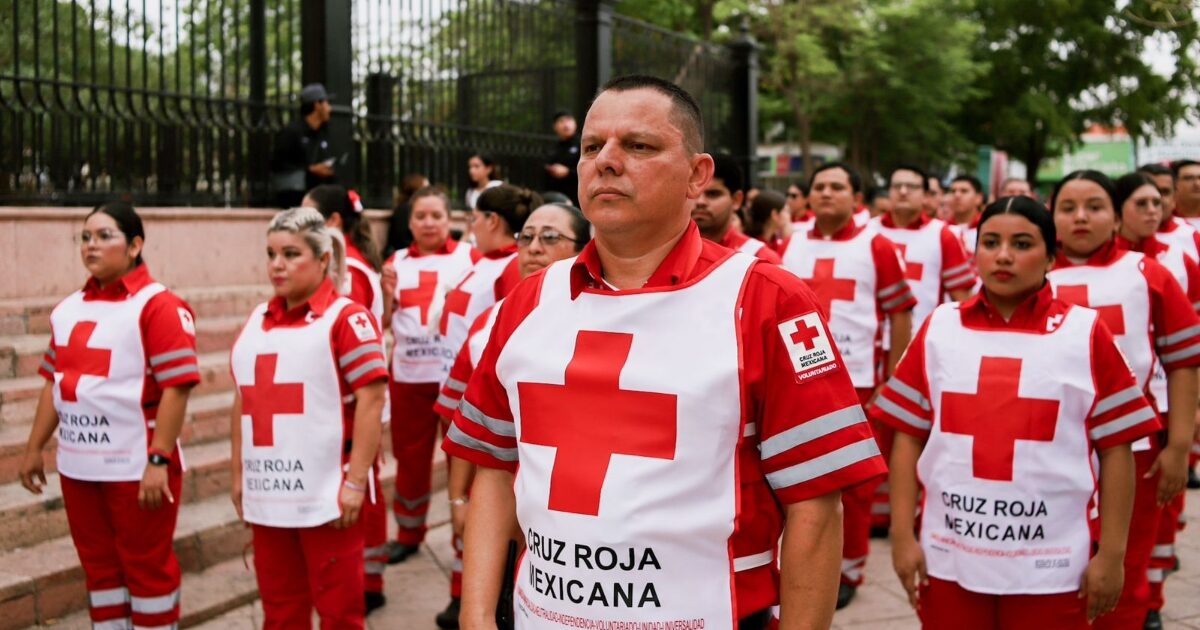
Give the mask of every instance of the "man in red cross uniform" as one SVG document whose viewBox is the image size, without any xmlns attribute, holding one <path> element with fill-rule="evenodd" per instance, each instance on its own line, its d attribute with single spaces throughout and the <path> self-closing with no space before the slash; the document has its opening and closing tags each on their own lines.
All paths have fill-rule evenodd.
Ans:
<svg viewBox="0 0 1200 630">
<path fill-rule="evenodd" d="M 526 545 L 514 581 L 511 613 L 517 628 L 565 628 L 581 620 L 600 623 L 659 623 L 669 627 L 762 628 L 771 606 L 781 602 L 783 627 L 827 627 L 832 621 L 841 553 L 840 491 L 881 475 L 885 467 L 847 372 L 812 292 L 793 273 L 704 240 L 689 216 L 690 205 L 709 186 L 713 159 L 703 152 L 701 111 L 689 94 L 661 79 L 633 76 L 613 80 L 597 95 L 584 124 L 579 168 L 581 205 L 595 228 L 595 239 L 574 259 L 556 263 L 519 285 L 501 306 L 491 335 L 443 446 L 449 453 L 479 464 L 467 524 L 462 627 L 493 628 L 508 539 L 518 532 Z"/>
<path fill-rule="evenodd" d="M 734 228 L 732 219 L 736 209 L 742 206 L 745 195 L 744 177 L 741 169 L 733 157 L 723 154 L 713 154 L 714 174 L 708 185 L 696 202 L 691 214 L 703 237 L 731 249 L 750 254 L 774 264 L 780 264 L 780 256 L 762 241 L 751 237 Z"/>
</svg>

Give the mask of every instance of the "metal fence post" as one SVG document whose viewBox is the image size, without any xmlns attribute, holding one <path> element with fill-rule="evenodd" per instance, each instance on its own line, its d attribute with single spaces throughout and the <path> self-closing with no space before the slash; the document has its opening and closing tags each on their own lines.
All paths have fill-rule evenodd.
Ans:
<svg viewBox="0 0 1200 630">
<path fill-rule="evenodd" d="M 614 0 L 576 0 L 576 56 L 577 82 L 575 114 L 581 122 L 599 88 L 612 78 L 613 66 L 613 26 Z"/>
<path fill-rule="evenodd" d="M 732 116 L 734 133 L 730 134 L 732 155 L 740 162 L 746 177 L 746 189 L 754 186 L 756 178 L 756 162 L 758 123 L 758 45 L 749 31 L 748 19 L 743 19 L 740 29 L 740 37 L 730 44 L 735 65 L 732 89 Z"/>
<path fill-rule="evenodd" d="M 395 161 L 393 155 L 393 144 L 390 139 L 395 79 L 392 75 L 385 73 L 372 73 L 366 76 L 366 100 L 368 119 L 367 165 L 364 184 L 368 196 L 373 205 L 384 204 L 384 207 L 392 207 L 396 174 Z"/>
<path fill-rule="evenodd" d="M 303 0 L 301 10 L 301 39 L 302 80 L 304 84 L 320 82 L 334 95 L 331 102 L 333 109 L 331 120 L 327 123 L 330 146 L 335 156 L 347 155 L 346 163 L 337 165 L 338 180 L 350 188 L 358 183 L 357 172 L 360 160 L 353 135 L 353 114 L 351 106 L 353 93 L 352 68 L 353 51 L 352 44 L 352 5 L 348 0 Z"/>
<path fill-rule="evenodd" d="M 269 203 L 269 164 L 271 139 L 266 130 L 266 83 L 267 79 L 266 0 L 249 0 L 249 82 L 251 129 L 249 136 L 247 169 L 248 183 L 248 204 L 253 205 L 264 205 Z"/>
</svg>

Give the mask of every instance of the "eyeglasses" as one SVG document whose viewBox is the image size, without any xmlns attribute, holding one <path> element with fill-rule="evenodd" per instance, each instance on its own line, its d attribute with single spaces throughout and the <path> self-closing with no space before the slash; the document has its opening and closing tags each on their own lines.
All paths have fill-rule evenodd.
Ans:
<svg viewBox="0 0 1200 630">
<path fill-rule="evenodd" d="M 536 239 L 540 240 L 543 246 L 548 247 L 553 247 L 561 240 L 569 241 L 573 243 L 578 243 L 577 239 L 568 237 L 553 229 L 545 229 L 540 232 L 526 231 L 514 235 L 520 247 L 528 247 Z"/>
<path fill-rule="evenodd" d="M 81 244 L 89 244 L 93 239 L 102 244 L 107 244 L 124 235 L 121 231 L 108 228 L 103 228 L 93 233 L 86 230 L 77 235 L 77 242 Z"/>
</svg>

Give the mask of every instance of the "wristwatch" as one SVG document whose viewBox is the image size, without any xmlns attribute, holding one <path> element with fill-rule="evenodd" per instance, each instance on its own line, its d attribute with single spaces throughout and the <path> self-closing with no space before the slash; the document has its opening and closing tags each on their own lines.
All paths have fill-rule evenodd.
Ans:
<svg viewBox="0 0 1200 630">
<path fill-rule="evenodd" d="M 148 462 L 150 465 L 161 466 L 165 466 L 171 464 L 171 459 L 162 454 L 155 452 L 153 452 L 148 455 Z"/>
</svg>

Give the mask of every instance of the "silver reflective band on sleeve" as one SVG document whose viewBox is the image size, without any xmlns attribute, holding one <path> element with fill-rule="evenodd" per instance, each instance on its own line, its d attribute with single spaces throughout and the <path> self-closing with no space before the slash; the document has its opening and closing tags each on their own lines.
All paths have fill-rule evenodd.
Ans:
<svg viewBox="0 0 1200 630">
<path fill-rule="evenodd" d="M 195 364 L 188 364 L 174 368 L 154 373 L 156 380 L 161 382 L 181 375 L 193 373 L 199 374 L 199 367 Z"/>
<path fill-rule="evenodd" d="M 816 458 L 765 475 L 772 488 L 777 490 L 803 483 L 879 455 L 880 451 L 873 436 L 846 446 Z"/>
<path fill-rule="evenodd" d="M 149 366 L 155 367 L 164 363 L 185 357 L 192 358 L 196 357 L 196 352 L 190 348 L 184 348 L 152 356 L 149 360 Z"/>
<path fill-rule="evenodd" d="M 424 495 L 411 500 L 397 495 L 395 499 L 407 508 L 409 510 L 414 510 L 423 505 L 427 504 L 431 495 L 429 492 Z"/>
<path fill-rule="evenodd" d="M 855 405 L 838 410 L 791 428 L 762 442 L 760 446 L 760 457 L 765 460 L 798 446 L 831 434 L 841 429 L 865 422 L 866 418 L 860 405 Z"/>
<path fill-rule="evenodd" d="M 1197 302 L 1193 303 L 1193 309 L 1199 311 L 1200 311 L 1200 302 Z"/>
<path fill-rule="evenodd" d="M 47 372 L 52 374 L 55 372 L 55 368 L 49 363 L 45 360 L 42 360 L 39 367 Z"/>
<path fill-rule="evenodd" d="M 1159 346 L 1169 346 L 1194 336 L 1200 334 L 1200 325 L 1195 325 L 1172 334 L 1156 338 L 1155 342 Z"/>
<path fill-rule="evenodd" d="M 453 562 L 451 567 L 453 572 L 458 573 L 463 573 L 463 563 L 461 559 L 456 558 Z"/>
<path fill-rule="evenodd" d="M 740 572 L 767 565 L 773 562 L 775 558 L 775 551 L 770 549 L 760 553 L 747 556 L 735 557 L 733 561 L 733 567 L 735 572 Z"/>
<path fill-rule="evenodd" d="M 915 389 L 897 378 L 894 377 L 888 380 L 887 387 L 918 406 L 925 411 L 930 411 L 931 409 L 928 399 Z"/>
<path fill-rule="evenodd" d="M 133 630 L 178 630 L 180 624 L 176 623 L 171 624 L 158 626 L 140 626 L 136 625 L 132 626 Z"/>
<path fill-rule="evenodd" d="M 51 347 L 47 349 L 45 353 L 50 359 L 55 360 L 57 359 L 57 354 L 55 349 Z"/>
<path fill-rule="evenodd" d="M 1142 394 L 1141 390 L 1136 386 L 1132 386 L 1107 397 L 1098 402 L 1093 412 L 1093 416 L 1099 416 L 1128 402 L 1139 398 Z"/>
<path fill-rule="evenodd" d="M 885 310 L 889 310 L 914 298 L 912 292 L 906 292 L 901 295 L 890 300 L 883 302 L 880 306 Z"/>
<path fill-rule="evenodd" d="M 1198 354 L 1200 354 L 1200 344 L 1196 344 L 1175 352 L 1164 355 L 1161 357 L 1162 363 L 1170 363 L 1189 358 Z"/>
<path fill-rule="evenodd" d="M 1090 432 L 1090 436 L 1092 440 L 1098 440 L 1120 432 L 1135 426 L 1140 423 L 1155 417 L 1155 413 L 1153 409 L 1149 407 L 1142 407 L 1130 413 L 1100 425 L 1094 428 Z"/>
<path fill-rule="evenodd" d="M 459 406 L 459 400 L 451 398 L 445 394 L 439 394 L 435 402 L 453 412 L 457 410 Z"/>
<path fill-rule="evenodd" d="M 884 396 L 878 396 L 874 404 L 884 411 L 919 430 L 926 431 L 930 430 L 932 426 L 932 422 L 921 418 L 902 408 Z"/>
<path fill-rule="evenodd" d="M 129 591 L 124 587 L 93 591 L 89 591 L 89 604 L 93 608 L 122 605 L 130 601 Z"/>
<path fill-rule="evenodd" d="M 874 503 L 871 507 L 870 513 L 874 515 L 882 515 L 886 514 L 890 515 L 891 512 L 889 503 Z"/>
<path fill-rule="evenodd" d="M 942 271 L 942 279 L 948 279 L 954 276 L 965 272 L 970 271 L 970 263 L 962 263 L 964 264 Z"/>
<path fill-rule="evenodd" d="M 465 399 L 461 401 L 459 413 L 466 418 L 479 425 L 487 429 L 494 434 L 505 437 L 515 437 L 515 424 L 509 421 L 505 421 L 493 418 L 485 414 Z"/>
<path fill-rule="evenodd" d="M 757 434 L 757 427 L 755 422 L 747 422 L 744 427 L 743 432 L 743 437 L 751 437 Z"/>
<path fill-rule="evenodd" d="M 386 365 L 382 359 L 374 359 L 363 364 L 346 374 L 345 377 L 348 382 L 353 382 L 365 374 L 375 369 L 386 369 Z"/>
<path fill-rule="evenodd" d="M 343 404 L 348 404 L 352 403 L 357 399 L 352 393 L 346 395 L 342 397 Z"/>
<path fill-rule="evenodd" d="M 501 448 L 481 441 L 463 432 L 455 424 L 451 424 L 446 437 L 453 442 L 467 448 L 485 453 L 500 461 L 513 462 L 517 461 L 517 448 Z"/>
<path fill-rule="evenodd" d="M 136 613 L 149 614 L 157 614 L 171 612 L 179 603 L 179 592 L 178 589 L 166 595 L 154 597 L 131 597 L 130 603 L 132 611 Z"/>
<path fill-rule="evenodd" d="M 907 288 L 907 281 L 902 280 L 878 291 L 876 296 L 880 299 L 884 299 L 887 298 L 893 294 Z"/>
<path fill-rule="evenodd" d="M 364 562 L 364 573 L 368 575 L 382 575 L 385 571 L 387 566 L 385 562 Z"/>
<path fill-rule="evenodd" d="M 376 556 L 381 556 L 387 553 L 387 544 L 373 547 L 364 547 L 364 558 L 370 558 Z"/>
<path fill-rule="evenodd" d="M 92 630 L 128 630 L 133 627 L 132 624 L 132 619 L 127 617 L 127 618 L 105 620 L 103 621 L 94 621 L 91 626 Z"/>
<path fill-rule="evenodd" d="M 1147 570 L 1147 575 L 1149 583 L 1162 583 L 1165 579 L 1165 570 L 1160 568 L 1152 568 Z"/>
<path fill-rule="evenodd" d="M 367 354 L 375 352 L 383 356 L 384 352 L 381 344 L 366 344 L 348 352 L 340 357 L 338 362 L 340 367 L 345 367 L 357 359 Z"/>
<path fill-rule="evenodd" d="M 1163 559 L 1166 558 L 1172 558 L 1174 555 L 1174 545 L 1170 544 L 1162 544 L 1153 546 L 1151 557 Z"/>
<path fill-rule="evenodd" d="M 423 527 L 426 523 L 426 516 L 404 516 L 396 515 L 395 519 L 398 525 L 402 528 L 406 528 L 413 529 Z"/>
<path fill-rule="evenodd" d="M 467 384 L 463 382 L 456 379 L 451 378 L 447 378 L 445 383 L 446 387 L 454 391 L 459 392 L 466 392 Z"/>
</svg>

